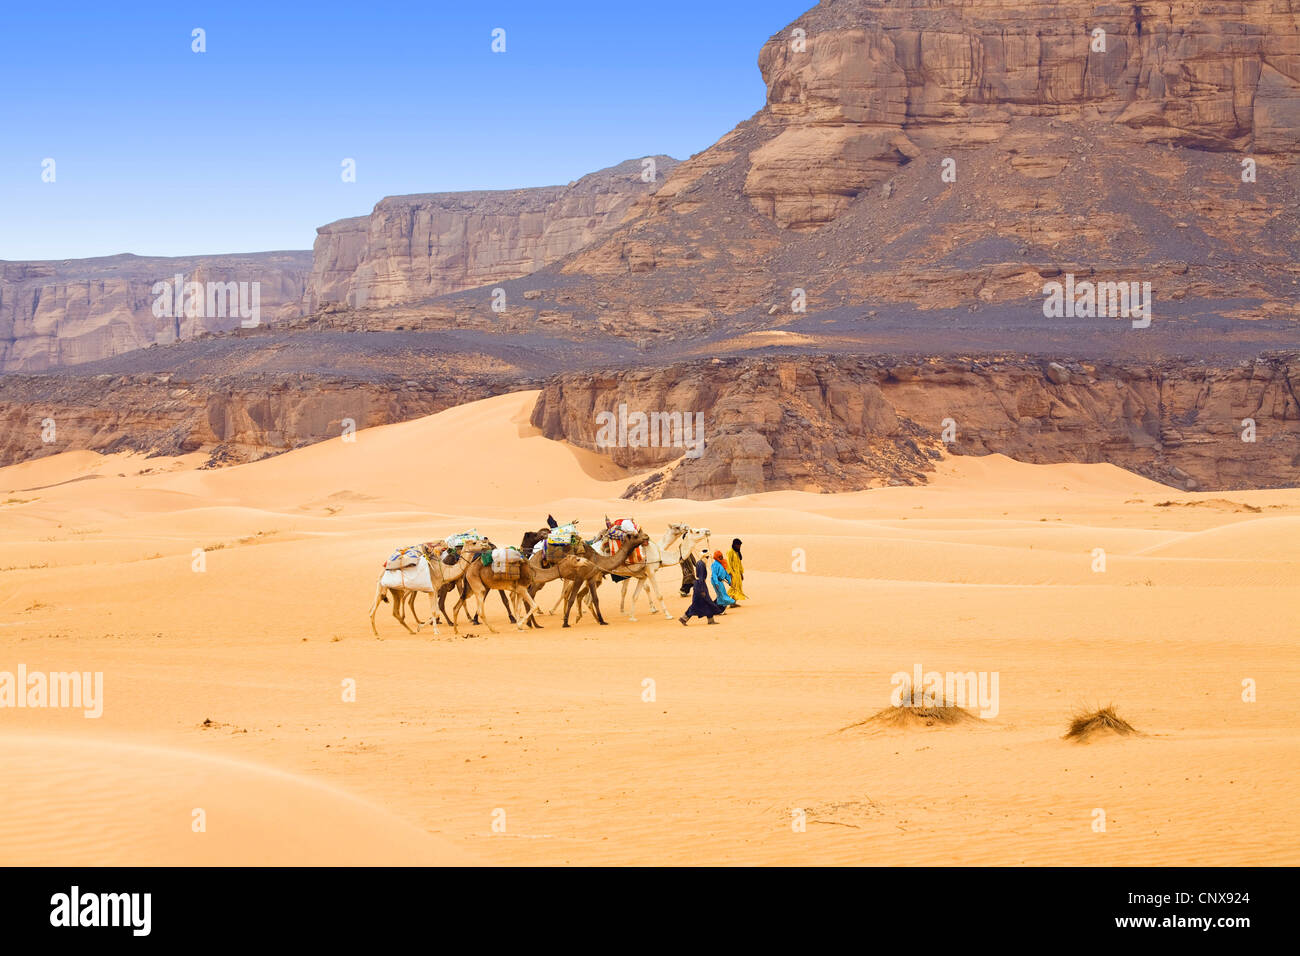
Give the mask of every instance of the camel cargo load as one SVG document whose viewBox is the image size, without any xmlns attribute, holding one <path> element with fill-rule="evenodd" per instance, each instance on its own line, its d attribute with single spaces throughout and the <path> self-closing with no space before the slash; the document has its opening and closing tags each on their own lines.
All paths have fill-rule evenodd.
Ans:
<svg viewBox="0 0 1300 956">
<path fill-rule="evenodd" d="M 431 567 L 427 558 L 412 549 L 407 549 L 403 554 L 416 553 L 416 564 L 403 566 L 395 569 L 386 567 L 378 585 L 382 588 L 397 588 L 409 590 L 430 592 L 434 590 Z"/>
<path fill-rule="evenodd" d="M 524 557 L 518 549 L 511 547 L 507 548 L 496 548 L 482 556 L 484 567 L 490 566 L 495 574 L 514 580 L 520 579 L 525 561 Z"/>
</svg>

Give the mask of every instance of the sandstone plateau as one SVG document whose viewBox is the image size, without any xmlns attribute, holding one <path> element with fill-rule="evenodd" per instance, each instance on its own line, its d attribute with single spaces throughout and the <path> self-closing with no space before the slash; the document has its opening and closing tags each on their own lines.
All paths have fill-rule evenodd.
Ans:
<svg viewBox="0 0 1300 956">
<path fill-rule="evenodd" d="M 678 163 L 669 156 L 652 157 L 655 179 L 643 180 L 643 160 L 633 160 L 587 175 L 569 185 L 527 189 L 398 196 L 383 199 L 368 216 L 345 219 L 319 228 L 304 311 L 310 313 L 331 305 L 374 308 L 429 298 L 441 294 L 522 276 L 586 246 L 619 223 L 637 198 L 652 191 Z"/>
<path fill-rule="evenodd" d="M 641 183 L 639 161 L 601 171 L 562 188 L 385 198 L 369 215 L 322 226 L 301 294 L 271 329 L 201 332 L 202 339 L 119 355 L 89 336 L 65 353 L 90 364 L 24 380 L 0 395 L 0 415 L 25 433 L 4 443 L 1 462 L 50 452 L 33 440 L 39 408 L 84 400 L 87 376 L 169 375 L 206 397 L 300 372 L 319 384 L 325 408 L 353 381 L 368 389 L 521 389 L 550 377 L 534 418 L 547 434 L 592 448 L 593 413 L 618 406 L 703 413 L 714 429 L 704 459 L 681 461 L 678 450 L 612 449 L 616 462 L 658 472 L 629 494 L 707 497 L 778 488 L 850 489 L 878 483 L 923 482 L 939 450 L 938 422 L 956 421 L 955 454 L 1000 452 L 1029 461 L 1109 461 L 1184 489 L 1297 484 L 1295 355 L 1300 315 L 1300 5 L 1288 1 L 1135 3 L 827 0 L 772 36 L 757 55 L 767 92 L 762 109 L 682 164 L 659 156 L 657 182 Z M 1073 275 L 1082 280 L 1151 283 L 1153 323 L 1141 331 L 1116 318 L 1045 318 L 1043 284 Z M 236 442 L 187 424 L 190 443 L 243 459 L 322 437 L 311 418 L 288 410 L 250 419 Z M 5 367 L 38 372 L 61 354 L 56 322 L 45 321 Z M 449 397 L 384 405 L 384 417 L 415 413 Z M 1257 420 L 1258 441 L 1241 442 L 1242 419 Z M 505 292 L 505 311 L 492 309 L 493 289 Z M 118 441 L 109 423 L 92 440 Z M 136 436 L 129 447 L 151 449 L 155 440 Z M 153 394 L 132 407 L 158 407 Z"/>
<path fill-rule="evenodd" d="M 183 275 L 185 282 L 260 282 L 262 322 L 275 324 L 324 308 L 361 305 L 382 306 L 519 277 L 584 246 L 619 223 L 633 201 L 656 185 L 642 180 L 643 160 L 630 160 L 564 186 L 388 197 L 369 215 L 320 226 L 314 251 L 168 258 L 127 255 L 57 262 L 0 262 L 0 371 L 36 371 L 94 361 L 136 349 L 232 330 L 240 324 L 235 317 L 159 318 L 153 314 L 153 284 Z M 656 177 L 667 175 L 677 163 L 671 157 L 653 157 Z"/>
<path fill-rule="evenodd" d="M 64 365 L 74 365 L 145 347 L 235 328 L 241 320 L 237 317 L 155 317 L 153 286 L 158 282 L 174 283 L 176 274 L 184 276 L 184 282 L 260 282 L 261 321 L 274 322 L 298 313 L 311 260 L 304 252 L 273 252 L 254 254 L 173 258 L 124 255 L 92 259 L 42 262 L 0 262 L 0 371 L 39 371 Z"/>
</svg>

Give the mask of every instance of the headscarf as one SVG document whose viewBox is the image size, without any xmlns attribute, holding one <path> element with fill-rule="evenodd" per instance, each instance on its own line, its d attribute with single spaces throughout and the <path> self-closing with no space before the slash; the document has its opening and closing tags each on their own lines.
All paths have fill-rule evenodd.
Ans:
<svg viewBox="0 0 1300 956">
<path fill-rule="evenodd" d="M 723 556 L 721 551 L 715 551 L 713 556 L 716 561 L 723 561 Z"/>
<path fill-rule="evenodd" d="M 742 541 L 738 538 L 732 540 L 731 547 L 738 557 L 744 558 L 741 549 Z"/>
</svg>

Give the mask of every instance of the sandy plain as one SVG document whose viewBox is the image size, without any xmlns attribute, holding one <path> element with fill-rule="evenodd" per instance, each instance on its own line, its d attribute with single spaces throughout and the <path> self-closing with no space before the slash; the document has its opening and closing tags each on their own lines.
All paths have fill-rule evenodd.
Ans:
<svg viewBox="0 0 1300 956">
<path fill-rule="evenodd" d="M 526 423 L 536 393 L 514 393 L 233 468 L 201 471 L 202 455 L 173 459 L 72 452 L 0 469 L 0 671 L 103 672 L 103 716 L 89 720 L 77 709 L 0 707 L 0 864 L 85 864 L 1294 864 L 1300 861 L 1300 723 L 1294 701 L 1300 675 L 1300 490 L 1183 494 L 1107 465 L 1027 465 L 999 457 L 946 459 L 932 484 L 835 495 L 778 492 L 714 502 L 618 500 L 632 476 L 594 454 L 543 438 Z M 605 516 L 631 515 L 656 536 L 673 520 L 711 528 L 714 548 L 743 538 L 750 600 L 714 627 L 681 625 L 641 607 L 635 624 L 619 614 L 616 585 L 601 589 L 610 627 L 542 618 L 543 631 L 516 632 L 495 609 L 496 634 L 481 626 L 409 635 L 381 608 L 377 640 L 366 619 L 381 561 L 396 547 L 474 527 L 507 544 L 550 514 L 595 532 Z M 998 673 L 998 714 L 969 724 L 896 730 L 854 725 L 889 706 L 893 673 L 925 670 Z M 1075 711 L 1111 704 L 1144 734 L 1078 744 L 1061 738 Z M 685 606 L 671 568 L 658 578 L 674 616 Z"/>
</svg>

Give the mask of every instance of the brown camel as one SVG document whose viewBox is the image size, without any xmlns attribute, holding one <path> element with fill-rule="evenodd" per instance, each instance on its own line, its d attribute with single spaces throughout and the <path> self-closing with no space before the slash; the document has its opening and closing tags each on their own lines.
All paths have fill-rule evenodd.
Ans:
<svg viewBox="0 0 1300 956">
<path fill-rule="evenodd" d="M 569 627 L 569 615 L 573 604 L 584 591 L 590 595 L 594 614 L 599 624 L 607 624 L 600 612 L 597 588 L 605 573 L 592 560 L 572 554 L 568 554 L 550 567 L 542 567 L 540 555 L 534 555 L 528 560 L 533 572 L 533 583 L 530 587 L 530 593 L 535 596 L 540 587 L 558 578 L 565 581 L 561 600 L 565 602 L 563 627 Z M 638 544 L 630 540 L 623 544 L 613 557 L 625 561 Z M 529 626 L 540 626 L 531 620 Z M 579 602 L 579 618 L 583 612 Z"/>
<path fill-rule="evenodd" d="M 595 588 L 607 573 L 616 572 L 620 575 L 631 575 L 644 574 L 646 565 L 642 563 L 630 564 L 625 563 L 632 551 L 646 544 L 651 540 L 642 530 L 625 537 L 618 549 L 611 555 L 604 555 L 594 550 L 584 540 L 574 551 L 582 551 L 581 557 L 593 563 L 601 572 L 601 576 L 593 582 L 576 586 L 574 600 L 579 603 L 578 620 L 583 616 L 581 601 L 585 597 L 589 603 L 594 605 Z"/>
<path fill-rule="evenodd" d="M 532 567 L 522 559 L 514 564 L 519 577 L 506 574 L 498 574 L 491 565 L 484 565 L 481 559 L 472 561 L 465 577 L 468 594 L 472 594 L 476 601 L 479 619 L 491 632 L 496 633 L 496 629 L 487 621 L 485 597 L 489 591 L 494 590 L 510 593 L 519 610 L 519 601 L 529 610 L 522 620 L 516 620 L 516 629 L 523 631 L 525 622 L 533 617 L 538 609 L 528 590 L 534 579 Z M 467 595 L 459 600 L 453 610 L 452 616 L 453 622 L 458 619 L 459 612 L 467 603 Z"/>
<path fill-rule="evenodd" d="M 534 590 L 542 585 L 558 578 L 564 582 L 562 599 L 565 603 L 562 628 L 570 628 L 569 613 L 580 588 L 585 585 L 592 588 L 591 594 L 595 595 L 595 588 L 603 574 L 591 561 L 572 555 L 567 555 L 548 568 L 540 568 L 540 557 L 533 566 L 533 584 L 529 590 Z M 594 598 L 594 614 L 599 624 L 604 625 L 608 624 L 601 615 L 598 598 Z M 530 620 L 530 626 L 541 627 Z"/>
</svg>

